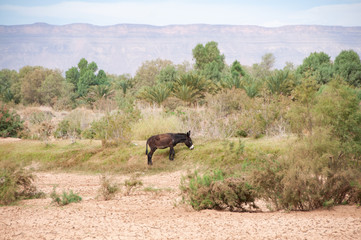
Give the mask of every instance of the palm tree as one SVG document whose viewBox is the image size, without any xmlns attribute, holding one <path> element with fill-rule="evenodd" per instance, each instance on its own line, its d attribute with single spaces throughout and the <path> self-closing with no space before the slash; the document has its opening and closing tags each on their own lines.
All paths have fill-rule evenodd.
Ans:
<svg viewBox="0 0 361 240">
<path fill-rule="evenodd" d="M 157 85 L 149 87 L 146 87 L 141 90 L 138 95 L 138 98 L 142 99 L 151 103 L 157 103 L 159 107 L 163 101 L 164 102 L 170 95 L 171 91 L 171 89 L 165 84 L 157 84 Z"/>
<path fill-rule="evenodd" d="M 267 78 L 266 83 L 267 87 L 271 92 L 273 94 L 282 94 L 289 95 L 292 89 L 292 82 L 289 77 L 289 72 L 288 70 L 282 71 L 284 70 L 276 70 L 271 76 Z"/>
<path fill-rule="evenodd" d="M 174 85 L 173 92 L 174 96 L 190 104 L 193 103 L 202 98 L 204 98 L 206 92 L 210 90 L 212 88 L 212 84 L 211 81 L 207 80 L 204 78 L 194 73 L 187 73 L 178 78 Z"/>
<path fill-rule="evenodd" d="M 88 94 L 88 98 L 89 98 L 95 101 L 101 99 L 106 99 L 113 95 L 114 92 L 109 85 L 96 85 L 91 87 Z"/>
<path fill-rule="evenodd" d="M 224 88 L 232 89 L 233 88 L 241 88 L 241 77 L 234 74 L 226 76 L 222 79 L 221 86 Z"/>
<path fill-rule="evenodd" d="M 255 97 L 259 95 L 260 84 L 255 78 L 247 76 L 248 77 L 243 78 L 242 87 L 245 91 L 247 95 L 251 98 Z"/>
</svg>

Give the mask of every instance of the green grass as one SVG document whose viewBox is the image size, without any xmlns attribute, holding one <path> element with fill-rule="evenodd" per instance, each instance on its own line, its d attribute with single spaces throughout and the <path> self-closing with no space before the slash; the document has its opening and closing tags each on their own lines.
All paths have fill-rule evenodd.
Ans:
<svg viewBox="0 0 361 240">
<path fill-rule="evenodd" d="M 103 172 L 119 172 L 124 173 L 143 172 L 151 174 L 167 171 L 174 171 L 184 169 L 194 169 L 198 167 L 208 169 L 239 169 L 243 171 L 253 167 L 257 161 L 264 158 L 279 155 L 286 151 L 288 144 L 294 140 L 294 138 L 265 138 L 258 139 L 243 139 L 215 140 L 193 139 L 195 150 L 189 150 L 184 144 L 180 144 L 175 147 L 176 154 L 174 161 L 168 161 L 169 149 L 157 150 L 153 156 L 153 166 L 149 167 L 147 164 L 147 158 L 145 154 L 145 141 L 138 141 L 134 144 L 116 147 L 102 148 L 100 141 L 81 140 L 74 144 L 66 140 L 61 140 L 53 142 L 47 146 L 42 141 L 35 141 L 25 140 L 14 142 L 0 143 L 0 161 L 11 160 L 23 166 L 39 163 L 39 170 L 59 170 L 92 172 L 96 173 Z"/>
</svg>

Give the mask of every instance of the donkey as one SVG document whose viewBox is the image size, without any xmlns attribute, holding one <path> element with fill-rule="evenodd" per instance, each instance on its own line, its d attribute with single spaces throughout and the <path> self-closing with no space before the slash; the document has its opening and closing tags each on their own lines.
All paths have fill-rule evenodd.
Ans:
<svg viewBox="0 0 361 240">
<path fill-rule="evenodd" d="M 178 143 L 185 143 L 185 144 L 189 149 L 193 150 L 194 148 L 191 137 L 190 136 L 190 131 L 186 132 L 188 133 L 168 133 L 151 136 L 147 141 L 146 144 L 146 154 L 148 157 L 148 165 L 152 165 L 152 156 L 154 152 L 158 149 L 170 148 L 169 156 L 169 160 L 174 160 L 175 153 L 174 148 Z M 148 154 L 148 144 L 151 150 Z"/>
</svg>

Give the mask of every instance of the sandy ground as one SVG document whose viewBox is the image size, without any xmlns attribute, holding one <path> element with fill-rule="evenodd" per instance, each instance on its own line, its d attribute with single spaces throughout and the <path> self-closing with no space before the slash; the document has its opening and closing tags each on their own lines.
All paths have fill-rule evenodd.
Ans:
<svg viewBox="0 0 361 240">
<path fill-rule="evenodd" d="M 308 212 L 271 212 L 243 213 L 227 212 L 208 210 L 197 212 L 185 206 L 179 206 L 180 194 L 178 187 L 182 173 L 180 172 L 161 174 L 150 176 L 139 176 L 144 185 L 127 196 L 117 194 L 113 200 L 105 201 L 97 197 L 100 186 L 100 175 L 91 175 L 62 173 L 38 172 L 35 184 L 39 190 L 44 191 L 48 197 L 55 184 L 59 193 L 65 190 L 72 190 L 83 197 L 83 201 L 61 207 L 51 204 L 51 198 L 21 201 L 17 206 L 0 207 L 0 239 L 144 239 L 361 239 L 361 209 L 354 206 L 338 206 L 331 210 L 319 210 Z M 130 176 L 114 176 L 113 182 L 123 183 Z M 160 191 L 145 191 L 144 187 L 149 187 Z"/>
</svg>

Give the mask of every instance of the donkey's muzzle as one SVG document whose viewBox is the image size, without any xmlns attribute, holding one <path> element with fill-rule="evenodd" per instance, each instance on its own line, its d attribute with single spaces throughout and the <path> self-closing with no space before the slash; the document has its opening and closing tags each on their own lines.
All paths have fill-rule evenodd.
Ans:
<svg viewBox="0 0 361 240">
<path fill-rule="evenodd" d="M 193 150 L 194 149 L 194 145 L 193 145 L 188 149 Z"/>
</svg>

